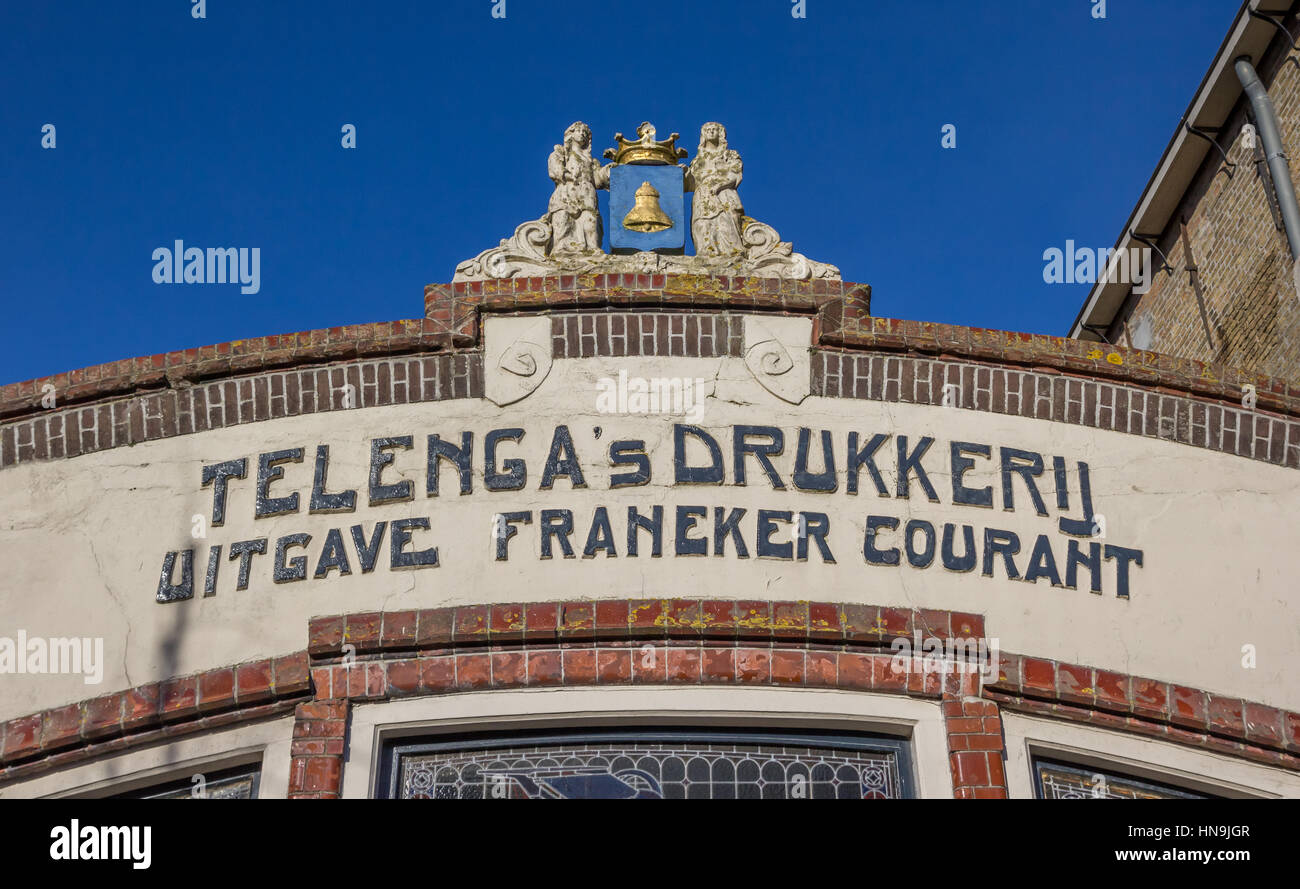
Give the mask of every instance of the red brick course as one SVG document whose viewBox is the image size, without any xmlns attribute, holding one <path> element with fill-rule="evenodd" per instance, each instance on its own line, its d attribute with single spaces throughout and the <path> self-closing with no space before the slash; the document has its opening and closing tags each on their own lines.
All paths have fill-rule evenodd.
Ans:
<svg viewBox="0 0 1300 889">
<path fill-rule="evenodd" d="M 116 361 L 0 387 L 0 418 L 39 409 L 45 384 L 52 386 L 60 404 L 78 404 L 150 389 L 181 386 L 215 378 L 288 367 L 373 356 L 449 351 L 456 345 L 444 327 L 427 318 L 379 322 L 260 337 Z"/>
<path fill-rule="evenodd" d="M 753 640 L 839 644 L 887 649 L 895 637 L 911 638 L 914 628 L 937 638 L 985 636 L 983 615 L 886 607 L 853 603 L 772 602 L 739 600 L 647 599 L 456 606 L 415 611 L 364 613 L 315 617 L 309 623 L 309 652 L 314 659 L 344 656 L 344 644 L 354 645 L 357 653 L 416 650 L 562 641 L 631 641 L 676 638 L 699 640 Z M 400 624 L 401 633 L 390 630 Z"/>
<path fill-rule="evenodd" d="M 307 651 L 291 655 L 256 661 L 142 686 L 0 723 L 0 781 L 9 780 L 15 772 L 14 765 L 44 758 L 57 751 L 74 748 L 90 756 L 107 749 L 104 742 L 115 739 L 134 744 L 139 739 L 187 731 L 187 727 L 213 725 L 211 717 L 222 714 L 264 713 L 266 703 L 301 699 L 311 691 Z"/>
<path fill-rule="evenodd" d="M 985 697 L 1007 709 L 1128 731 L 1300 771 L 1300 714 L 1149 678 L 1126 675 L 1085 666 L 999 652 L 1000 680 L 983 688 Z"/>
<path fill-rule="evenodd" d="M 190 720 L 166 724 L 152 723 L 154 727 L 114 736 L 111 732 L 98 735 L 85 734 L 83 743 L 59 749 L 51 747 L 28 754 L 19 762 L 3 761 L 7 764 L 0 768 L 0 785 L 28 779 L 100 758 L 139 749 L 233 726 L 291 714 L 301 695 L 260 705 L 241 707 Z M 4 723 L 4 735 L 15 738 L 14 749 L 20 748 L 29 725 L 40 725 L 43 713 Z"/>
<path fill-rule="evenodd" d="M 296 711 L 289 794 L 295 798 L 336 798 L 341 794 L 342 762 L 350 703 L 488 689 L 632 684 L 789 686 L 900 694 L 942 703 L 956 798 L 1006 798 L 1002 709 L 1092 724 L 1300 771 L 1300 713 L 1148 679 L 1000 651 L 998 682 L 982 687 L 975 672 L 896 670 L 890 642 L 919 628 L 926 635 L 984 637 L 983 616 L 964 613 L 837 603 L 635 599 L 491 605 L 324 616 L 309 621 L 310 650 L 151 684 L 0 723 L 0 783 L 8 783 L 86 760 L 220 727 Z"/>
<path fill-rule="evenodd" d="M 956 685 L 939 676 L 928 682 L 909 682 L 915 674 L 895 671 L 889 653 L 829 652 L 773 643 L 760 646 L 737 641 L 683 642 L 660 641 L 617 647 L 598 645 L 589 648 L 531 647 L 505 652 L 460 651 L 448 654 L 423 654 L 344 665 L 335 664 L 313 667 L 313 683 L 318 699 L 382 700 L 482 688 L 504 689 L 556 684 L 568 686 L 615 684 L 739 684 L 834 688 L 902 694 L 937 700 Z"/>
</svg>

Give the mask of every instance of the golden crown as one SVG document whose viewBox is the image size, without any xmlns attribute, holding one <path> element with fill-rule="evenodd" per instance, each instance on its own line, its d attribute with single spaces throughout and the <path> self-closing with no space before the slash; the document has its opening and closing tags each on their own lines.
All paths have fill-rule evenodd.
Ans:
<svg viewBox="0 0 1300 889">
<path fill-rule="evenodd" d="M 612 159 L 615 164 L 642 164 L 675 165 L 679 159 L 684 159 L 687 155 L 686 150 L 675 145 L 676 141 L 681 135 L 673 132 L 667 140 L 657 141 L 655 127 L 648 122 L 643 122 L 637 129 L 637 139 L 631 140 L 625 139 L 622 133 L 615 133 L 617 147 L 604 150 L 603 157 Z"/>
</svg>

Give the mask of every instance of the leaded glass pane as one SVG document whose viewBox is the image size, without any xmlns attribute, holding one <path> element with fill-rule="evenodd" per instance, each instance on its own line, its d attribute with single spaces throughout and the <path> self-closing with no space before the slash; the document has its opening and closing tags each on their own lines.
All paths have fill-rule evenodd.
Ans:
<svg viewBox="0 0 1300 889">
<path fill-rule="evenodd" d="M 1159 784 L 1151 783 L 1113 773 L 1039 760 L 1035 762 L 1040 799 L 1207 799 L 1211 797 Z"/>
<path fill-rule="evenodd" d="M 554 736 L 529 743 L 528 739 L 489 749 L 475 748 L 471 738 L 458 747 L 441 744 L 407 746 L 393 753 L 392 769 L 399 798 L 499 798 L 524 799 L 597 798 L 647 799 L 656 798 L 725 798 L 760 799 L 815 798 L 888 799 L 905 796 L 899 748 L 816 744 L 817 737 L 801 737 L 788 744 L 751 743 L 742 733 L 726 741 L 711 733 L 706 740 L 685 733 L 669 737 Z"/>
</svg>

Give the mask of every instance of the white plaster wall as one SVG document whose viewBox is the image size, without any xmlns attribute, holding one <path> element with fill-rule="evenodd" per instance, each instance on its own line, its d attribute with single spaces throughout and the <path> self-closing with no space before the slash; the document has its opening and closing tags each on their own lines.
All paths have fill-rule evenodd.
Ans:
<svg viewBox="0 0 1300 889">
<path fill-rule="evenodd" d="M 983 612 L 1001 648 L 1172 681 L 1300 710 L 1300 619 L 1296 593 L 1300 548 L 1294 545 L 1300 473 L 1263 463 L 1136 436 L 957 409 L 818 398 L 793 406 L 760 387 L 740 359 L 624 359 L 557 360 L 539 390 L 504 409 L 482 399 L 375 408 L 269 421 L 3 470 L 0 483 L 0 636 L 103 636 L 106 665 L 102 684 L 86 686 L 80 676 L 0 675 L 0 718 L 8 718 L 157 679 L 302 649 L 310 615 L 490 602 L 645 596 L 813 599 Z M 1016 531 L 1022 538 L 1021 571 L 1037 533 L 1049 534 L 1063 559 L 1049 468 L 1040 485 L 1051 515 L 1037 518 L 1017 480 L 1017 511 L 1002 511 L 996 471 L 998 445 L 1065 456 L 1071 471 L 1071 517 L 1078 517 L 1077 459 L 1090 463 L 1095 510 L 1107 517 L 1107 542 L 1143 549 L 1146 565 L 1133 569 L 1131 600 L 1116 599 L 1111 561 L 1104 595 L 1007 580 L 944 570 L 868 566 L 861 553 L 868 513 L 972 524 Z M 928 503 L 914 481 L 911 500 L 878 497 L 863 470 L 861 494 L 819 494 L 772 490 L 751 457 L 747 487 L 731 485 L 730 429 L 736 423 L 779 425 L 786 433 L 786 452 L 774 461 L 789 485 L 798 426 L 814 429 L 812 469 L 820 468 L 819 429 L 831 429 L 841 477 L 849 430 L 936 437 L 925 463 L 943 503 Z M 415 547 L 439 546 L 440 567 L 390 572 L 386 537 L 375 572 L 362 576 L 348 539 L 353 575 L 285 584 L 271 582 L 272 552 L 254 559 L 249 590 L 234 590 L 237 564 L 226 559 L 231 542 L 251 538 L 309 532 L 309 573 L 328 529 L 391 520 L 429 515 L 433 530 L 414 532 Z M 672 424 L 682 417 L 609 415 L 596 412 L 596 380 L 622 370 L 640 376 L 703 378 L 713 393 L 699 422 L 720 437 L 729 483 L 720 487 L 672 487 Z M 814 550 L 807 563 L 734 557 L 674 557 L 673 507 L 680 504 L 749 508 L 744 526 L 752 557 L 757 508 L 829 512 L 835 565 L 824 565 Z M 579 554 L 595 506 L 609 506 L 619 557 L 538 559 L 539 509 L 574 509 Z M 460 497 L 450 464 L 442 464 L 442 497 L 424 495 L 425 435 L 457 440 L 462 429 L 475 432 L 475 492 Z M 384 480 L 414 479 L 415 501 L 369 508 L 365 491 L 371 438 L 414 434 L 415 449 L 398 453 Z M 521 492 L 488 493 L 482 485 L 482 440 L 488 430 L 510 425 L 528 430 L 521 445 L 504 444 L 500 456 L 526 458 L 529 482 Z M 301 493 L 298 515 L 253 519 L 257 453 L 304 447 L 304 462 L 288 465 L 270 494 Z M 951 505 L 948 446 L 955 439 L 993 445 L 995 460 L 966 475 L 967 486 L 995 485 L 992 510 Z M 199 488 L 203 464 L 248 457 L 249 478 L 232 481 L 225 525 L 192 542 L 191 516 L 211 517 L 212 488 Z M 561 478 L 550 492 L 537 490 L 553 427 L 568 423 L 588 481 L 583 491 Z M 629 437 L 646 440 L 655 473 L 650 486 L 609 490 L 608 445 Z M 626 506 L 665 505 L 664 556 L 631 558 L 624 553 Z M 196 598 L 164 606 L 153 601 L 164 553 L 196 544 Z M 317 444 L 330 445 L 329 490 L 358 489 L 358 509 L 350 515 L 307 515 Z M 494 561 L 493 514 L 532 509 L 535 521 L 512 540 L 509 562 Z M 203 599 L 200 591 L 209 542 L 224 545 L 217 595 Z M 894 443 L 891 437 L 877 461 L 892 488 Z M 1257 667 L 1242 668 L 1242 645 L 1256 646 Z"/>
</svg>

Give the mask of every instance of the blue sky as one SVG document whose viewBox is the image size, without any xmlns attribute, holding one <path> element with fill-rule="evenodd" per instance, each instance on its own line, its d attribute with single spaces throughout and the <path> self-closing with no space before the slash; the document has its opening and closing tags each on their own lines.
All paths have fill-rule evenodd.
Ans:
<svg viewBox="0 0 1300 889">
<path fill-rule="evenodd" d="M 1092 18 L 1093 0 L 808 0 L 805 19 L 791 17 L 792 0 L 506 0 L 506 19 L 491 17 L 492 0 L 411 2 L 206 0 L 206 19 L 191 18 L 191 0 L 48 0 L 0 5 L 0 304 L 4 308 L 0 382 L 23 380 L 111 360 L 267 334 L 421 316 L 423 285 L 451 280 L 455 266 L 544 212 L 551 190 L 545 159 L 567 125 L 581 118 L 593 128 L 596 153 L 647 118 L 665 135 L 677 130 L 693 155 L 701 123 L 720 120 L 746 165 L 740 194 L 748 214 L 770 224 L 807 256 L 839 265 L 846 280 L 871 284 L 876 315 L 1065 335 L 1088 287 L 1043 283 L 1043 251 L 1071 239 L 1093 247 L 1112 245 L 1237 11 L 1237 0 L 1108 0 L 1105 20 Z M 152 252 L 179 239 L 191 246 L 260 247 L 261 292 L 243 295 L 237 285 L 155 285 Z M 356 125 L 357 149 L 342 149 L 340 129 Z M 957 127 L 957 148 L 940 147 L 943 125 Z M 56 148 L 40 148 L 45 123 L 56 125 Z"/>
</svg>

